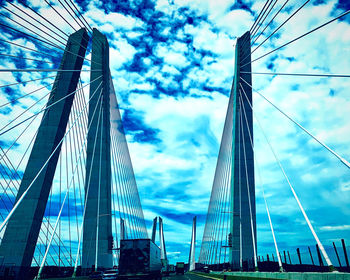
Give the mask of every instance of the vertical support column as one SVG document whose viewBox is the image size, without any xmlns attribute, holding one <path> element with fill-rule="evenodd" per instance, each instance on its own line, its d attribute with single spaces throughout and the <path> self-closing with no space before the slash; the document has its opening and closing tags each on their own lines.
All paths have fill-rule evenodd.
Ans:
<svg viewBox="0 0 350 280">
<path fill-rule="evenodd" d="M 120 240 L 122 240 L 126 239 L 125 230 L 125 226 L 124 219 L 120 219 Z"/>
<path fill-rule="evenodd" d="M 159 231 L 160 243 L 161 255 L 161 259 L 163 260 L 167 260 L 166 250 L 164 236 L 163 226 L 163 222 L 161 217 L 159 217 Z"/>
<path fill-rule="evenodd" d="M 27 279 L 40 230 L 48 198 L 55 172 L 57 163 L 61 149 L 59 143 L 65 134 L 73 100 L 75 95 L 73 94 L 49 108 L 44 115 L 39 128 L 21 183 L 16 199 L 16 203 L 27 189 L 50 156 L 54 152 L 48 163 L 34 182 L 30 189 L 9 220 L 0 247 L 0 256 L 4 256 L 4 265 L 9 264 L 14 268 L 16 275 L 16 279 Z M 49 106 L 76 90 L 86 50 L 87 44 L 89 38 L 84 28 L 69 36 L 60 66 L 61 70 L 78 70 L 72 71 L 58 72 L 47 105 Z M 59 145 L 58 149 L 54 153 L 55 148 Z"/>
<path fill-rule="evenodd" d="M 110 99 L 109 46 L 106 37 L 96 29 L 93 28 L 91 68 L 91 81 L 98 79 L 90 85 L 89 122 L 90 128 L 87 141 L 87 155 L 86 170 L 85 193 L 87 193 L 86 210 L 86 214 L 83 227 L 83 240 L 82 267 L 84 271 L 92 267 L 97 263 L 94 270 L 101 269 L 111 268 L 113 264 L 112 249 L 112 242 L 113 238 L 112 234 L 111 187 L 110 128 Z M 98 105 L 99 101 L 102 102 L 102 108 L 100 121 L 98 124 L 98 117 L 92 118 L 94 109 Z M 102 95 L 100 101 L 100 92 Z"/>
<path fill-rule="evenodd" d="M 152 239 L 153 243 L 155 243 L 156 233 L 157 221 L 157 217 L 155 217 L 153 221 L 152 234 Z"/>
<path fill-rule="evenodd" d="M 251 85 L 252 80 L 251 77 L 251 63 L 250 32 L 248 31 L 241 37 L 237 39 L 235 55 L 235 74 L 231 94 L 233 97 L 233 113 L 232 154 L 231 195 L 230 199 L 231 207 L 230 232 L 232 235 L 232 247 L 230 247 L 230 263 L 232 269 L 238 269 L 242 268 L 240 262 L 242 257 L 243 266 L 250 269 L 254 268 L 254 263 L 250 262 L 254 257 L 254 246 L 256 251 L 256 218 L 255 195 L 254 162 L 254 156 L 249 137 L 248 128 L 253 138 L 253 117 L 252 110 L 247 100 L 252 104 L 252 89 L 242 81 L 241 78 Z M 243 113 L 240 100 L 242 100 L 247 119 L 247 123 L 244 115 L 240 117 Z M 249 185 L 249 191 L 251 210 L 249 206 L 248 189 L 247 185 Z M 253 242 L 252 231 L 255 239 Z M 246 157 L 244 157 L 244 147 Z M 247 176 L 246 173 L 246 164 L 247 166 Z M 242 87 L 243 87 L 245 94 L 243 92 Z"/>
<path fill-rule="evenodd" d="M 190 248 L 189 261 L 189 271 L 191 271 L 195 270 L 195 256 L 196 238 L 196 215 L 193 219 L 192 231 L 191 242 Z"/>
</svg>

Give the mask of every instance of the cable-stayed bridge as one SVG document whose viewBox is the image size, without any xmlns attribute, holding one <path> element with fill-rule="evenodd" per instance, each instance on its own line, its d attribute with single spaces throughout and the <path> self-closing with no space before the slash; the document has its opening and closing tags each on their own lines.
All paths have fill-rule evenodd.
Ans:
<svg viewBox="0 0 350 280">
<path fill-rule="evenodd" d="M 2 218 L 0 227 L 1 237 L 0 253 L 1 275 L 21 279 L 47 276 L 49 268 L 66 267 L 66 271 L 72 275 L 118 266 L 120 239 L 148 239 L 147 230 L 114 87 L 109 64 L 111 60 L 107 38 L 97 28 L 92 28 L 73 1 L 59 1 L 59 5 L 66 11 L 67 16 L 62 15 L 49 1 L 45 1 L 51 12 L 61 19 L 65 27 L 43 16 L 27 3 L 6 2 L 2 7 L 0 27 L 11 40 L 0 38 L 1 48 L 18 48 L 22 54 L 1 53 L 9 62 L 2 64 L 0 70 L 4 83 L 0 87 L 4 93 L 0 106 L 4 111 L 9 105 L 20 104 L 24 100 L 31 100 L 30 105 L 22 106 L 15 118 L 4 121 L 0 129 L 1 150 L 0 157 Z M 253 93 L 259 95 L 350 169 L 349 162 L 327 145 L 262 94 L 254 89 L 252 75 L 289 75 L 346 78 L 350 75 L 323 73 L 258 73 L 252 71 L 252 63 L 346 16 L 350 11 L 343 13 L 262 56 L 252 60 L 251 55 L 308 3 L 304 3 L 280 26 L 255 48 L 251 48 L 288 2 L 287 0 L 278 11 L 272 10 L 278 1 L 267 1 L 250 30 L 237 39 L 235 50 L 235 73 L 227 110 L 224 128 L 198 263 L 213 270 L 262 270 L 266 264 L 257 249 L 255 178 L 258 160 L 254 150 L 253 121 L 255 114 L 253 110 Z M 286 172 L 266 135 L 266 139 L 317 245 L 316 254 L 309 251 L 312 264 L 316 263 L 316 256 L 323 271 L 340 270 L 342 262 L 327 250 L 317 234 Z M 279 248 L 266 197 L 263 193 L 274 245 L 273 254 L 266 256 L 273 270 L 288 271 L 292 262 L 289 254 Z M 194 219 L 189 262 L 194 270 L 196 223 Z M 162 225 L 160 235 L 163 259 L 166 255 Z M 53 62 L 35 58 L 37 53 L 54 58 Z M 344 245 L 343 265 L 349 266 Z M 276 11 L 270 22 L 264 23 L 272 11 Z M 27 44 L 19 44 L 17 39 L 25 39 Z M 301 266 L 302 261 L 299 253 L 298 257 Z"/>
<path fill-rule="evenodd" d="M 40 278 L 45 265 L 71 267 L 76 275 L 78 266 L 82 269 L 106 269 L 118 264 L 118 246 L 120 238 L 147 238 L 148 236 L 140 200 L 109 67 L 109 47 L 106 37 L 96 29 L 92 29 L 72 1 L 62 5 L 72 17 L 68 19 L 64 17 L 48 2 L 49 7 L 73 29 L 73 33 L 69 35 L 54 23 L 40 15 L 32 8 L 23 3 L 20 4 L 9 2 L 3 7 L 6 18 L 1 24 L 5 32 L 14 39 L 20 36 L 33 43 L 44 54 L 57 57 L 58 61 L 53 68 L 38 67 L 34 69 L 21 69 L 15 62 L 17 69 L 1 69 L 3 75 L 16 72 L 21 82 L 5 84 L 0 86 L 12 94 L 11 87 L 22 84 L 26 88 L 39 79 L 42 86 L 24 94 L 13 94 L 2 107 L 20 102 L 22 98 L 31 97 L 33 103 L 1 128 L 2 143 L 7 143 L 1 149 L 1 184 L 2 190 L 1 201 L 5 207 L 6 212 L 1 213 L 3 220 L 1 225 L 2 239 L 0 248 L 3 268 L 2 275 L 16 275 L 16 279 L 30 278 L 32 265 L 39 266 L 39 271 L 33 272 Z M 34 54 L 38 51 L 30 47 L 3 40 L 1 44 L 17 47 Z M 21 79 L 29 72 L 37 73 L 38 78 L 30 80 Z M 24 147 L 23 154 L 18 154 L 13 150 L 19 142 Z M 83 71 L 89 74 L 89 82 L 83 83 L 81 77 Z M 49 62 L 31 59 L 46 67 Z M 8 55 L 17 61 L 21 58 Z M 75 27 L 69 22 L 75 20 Z M 23 20 L 29 25 L 24 27 Z M 40 100 L 35 94 L 41 94 Z M 68 244 L 61 239 L 69 240 Z M 90 51 L 90 59 L 86 58 Z"/>
<path fill-rule="evenodd" d="M 337 248 L 334 242 L 332 247 L 326 250 L 304 208 L 292 183 L 292 179 L 288 176 L 270 140 L 253 109 L 253 94 L 259 96 L 293 124 L 333 156 L 349 170 L 350 163 L 304 127 L 288 113 L 275 104 L 262 93 L 253 87 L 252 76 L 257 75 L 273 75 L 330 78 L 348 78 L 350 75 L 323 73 L 298 73 L 252 72 L 252 63 L 261 59 L 348 15 L 350 11 L 345 12 L 274 49 L 252 60 L 251 55 L 272 37 L 295 15 L 310 1 L 303 3 L 269 35 L 260 43 L 252 49 L 259 38 L 287 3 L 287 1 L 276 11 L 271 20 L 264 23 L 277 1 L 267 1 L 250 30 L 237 39 L 235 47 L 235 71 L 216 168 L 212 190 L 200 252 L 199 263 L 205 265 L 214 270 L 267 271 L 328 271 L 332 272 L 338 270 L 349 271 L 347 251 L 343 239 L 342 244 L 344 254 L 341 261 L 339 255 L 340 240 Z M 253 119 L 255 120 L 264 137 L 271 152 L 292 194 L 308 228 L 314 239 L 315 247 L 307 247 L 308 251 L 301 254 L 299 247 L 296 254 L 292 253 L 293 261 L 290 252 L 279 249 L 278 242 L 274 230 L 267 199 L 265 193 L 255 152 L 253 132 Z M 258 174 L 258 183 L 262 189 L 262 194 L 265 206 L 274 247 L 268 255 L 259 256 L 257 250 L 256 206 L 255 201 L 256 174 Z M 293 269 L 292 263 L 297 264 Z M 315 269 L 315 264 L 320 266 Z"/>
</svg>

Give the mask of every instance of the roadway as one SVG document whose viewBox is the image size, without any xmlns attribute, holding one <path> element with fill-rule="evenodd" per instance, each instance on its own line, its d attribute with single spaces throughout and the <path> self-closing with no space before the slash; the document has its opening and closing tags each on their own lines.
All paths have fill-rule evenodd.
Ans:
<svg viewBox="0 0 350 280">
<path fill-rule="evenodd" d="M 172 274 L 169 276 L 164 276 L 163 275 L 162 280 L 206 280 L 210 279 L 208 277 L 204 277 L 190 273 L 186 273 L 185 275 L 178 275 Z"/>
</svg>

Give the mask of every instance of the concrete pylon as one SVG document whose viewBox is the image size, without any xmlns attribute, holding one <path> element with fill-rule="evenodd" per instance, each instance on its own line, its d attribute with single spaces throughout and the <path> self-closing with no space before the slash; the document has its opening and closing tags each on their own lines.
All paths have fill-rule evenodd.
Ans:
<svg viewBox="0 0 350 280">
<path fill-rule="evenodd" d="M 256 253 L 256 218 L 255 195 L 254 162 L 254 153 L 250 142 L 248 128 L 253 139 L 253 112 L 247 100 L 252 104 L 252 90 L 243 80 L 250 84 L 252 83 L 251 72 L 251 61 L 250 32 L 248 31 L 241 37 L 237 39 L 235 58 L 235 74 L 231 94 L 233 97 L 233 112 L 232 153 L 231 195 L 230 198 L 231 208 L 230 233 L 232 237 L 232 247 L 230 247 L 230 260 L 231 268 L 236 269 L 245 269 L 254 267 L 254 250 Z M 241 106 L 242 101 L 247 120 L 245 118 L 243 110 Z M 248 187 L 249 189 L 249 198 L 248 195 Z"/>
<path fill-rule="evenodd" d="M 125 224 L 124 219 L 120 219 L 120 239 L 122 240 L 126 239 Z"/>
<path fill-rule="evenodd" d="M 161 217 L 159 217 L 159 234 L 160 242 L 161 256 L 161 260 L 167 260 L 167 257 L 165 244 L 164 235 L 163 226 L 163 222 Z"/>
<path fill-rule="evenodd" d="M 48 198 L 52 184 L 61 148 L 60 142 L 66 132 L 67 124 L 75 94 L 73 94 L 49 108 L 44 115 L 39 128 L 16 198 L 16 202 L 27 189 L 50 156 L 53 155 L 9 220 L 0 247 L 0 254 L 4 259 L 4 266 L 11 266 L 11 270 L 16 273 L 16 279 L 29 279 L 28 272 L 30 268 L 41 226 Z M 47 105 L 47 107 L 76 90 L 89 38 L 85 29 L 81 29 L 69 36 L 59 69 L 74 70 L 79 71 L 70 71 L 58 72 Z M 54 151 L 58 145 L 58 149 Z"/>
<path fill-rule="evenodd" d="M 89 121 L 90 128 L 87 141 L 87 152 L 85 190 L 87 195 L 86 208 L 86 214 L 83 227 L 83 237 L 82 268 L 85 272 L 93 267 L 97 270 L 98 269 L 112 268 L 113 264 L 112 244 L 113 242 L 112 230 L 111 191 L 111 168 L 110 133 L 110 91 L 109 46 L 106 37 L 96 29 L 93 28 L 91 68 L 90 80 L 94 81 L 90 86 Z M 100 122 L 98 122 L 98 113 L 92 118 L 95 107 L 98 106 L 97 112 L 99 112 L 100 101 L 102 104 Z"/>
<path fill-rule="evenodd" d="M 191 242 L 190 248 L 189 261 L 189 271 L 191 271 L 195 270 L 195 256 L 196 238 L 196 215 L 193 219 L 192 229 Z"/>
<path fill-rule="evenodd" d="M 153 221 L 152 234 L 152 240 L 155 244 L 156 233 L 157 221 L 157 217 L 155 217 Z"/>
</svg>

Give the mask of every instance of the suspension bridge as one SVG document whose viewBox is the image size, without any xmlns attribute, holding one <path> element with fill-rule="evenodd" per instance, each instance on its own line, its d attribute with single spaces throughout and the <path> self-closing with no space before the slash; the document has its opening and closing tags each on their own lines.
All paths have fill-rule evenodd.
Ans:
<svg viewBox="0 0 350 280">
<path fill-rule="evenodd" d="M 0 109 L 4 117 L 0 130 L 1 217 L 0 276 L 6 279 L 23 279 L 42 278 L 51 275 L 76 276 L 119 266 L 120 240 L 149 238 L 118 103 L 110 65 L 111 58 L 107 37 L 88 22 L 77 4 L 71 0 L 59 0 L 55 3 L 45 0 L 48 9 L 60 22 L 51 21 L 28 2 L 3 1 L 0 8 L 1 19 L 0 56 L 6 58 L 0 63 L 1 92 Z M 252 55 L 267 41 L 277 35 L 279 30 L 311 1 L 305 1 L 268 35 L 266 33 L 272 26 L 279 13 L 288 7 L 288 0 L 275 6 L 279 0 L 268 0 L 262 8 L 251 28 L 238 38 L 235 47 L 235 70 L 202 240 L 198 260 L 195 255 L 197 219 L 193 219 L 192 234 L 188 264 L 188 270 L 237 271 L 273 271 L 286 272 L 301 271 L 338 272 L 339 280 L 349 276 L 339 272 L 350 272 L 345 239 L 339 248 L 334 241 L 330 250 L 320 239 L 294 186 L 267 135 L 263 132 L 269 147 L 299 208 L 316 246 L 308 249 L 307 256 L 297 248 L 296 255 L 280 248 L 264 190 L 262 192 L 273 243 L 270 254 L 260 256 L 258 247 L 255 182 L 256 173 L 262 186 L 254 144 L 253 119 L 263 129 L 253 109 L 253 94 L 258 95 L 297 127 L 349 169 L 349 162 L 266 96 L 254 88 L 252 75 L 273 75 L 347 79 L 350 75 L 329 73 L 296 73 L 252 72 L 253 63 L 347 16 L 350 11 L 344 12 L 268 52 L 252 60 Z M 167 262 L 162 220 L 159 216 L 159 232 L 161 259 Z M 155 242 L 157 218 L 153 222 L 151 241 Z M 257 45 L 259 38 L 266 38 Z"/>
</svg>

